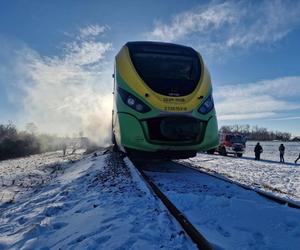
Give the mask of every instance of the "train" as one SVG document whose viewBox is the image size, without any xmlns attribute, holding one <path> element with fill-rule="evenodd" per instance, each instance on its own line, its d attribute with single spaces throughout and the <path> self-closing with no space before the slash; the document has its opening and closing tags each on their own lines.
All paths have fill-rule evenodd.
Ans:
<svg viewBox="0 0 300 250">
<path fill-rule="evenodd" d="M 126 43 L 115 57 L 114 70 L 113 104 L 112 117 L 112 141 L 114 148 L 124 152 L 131 156 L 176 159 L 194 157 L 197 152 L 214 150 L 219 144 L 217 119 L 212 92 L 212 87 L 210 75 L 201 56 L 197 51 L 190 47 L 178 44 L 146 41 L 135 41 Z"/>
</svg>

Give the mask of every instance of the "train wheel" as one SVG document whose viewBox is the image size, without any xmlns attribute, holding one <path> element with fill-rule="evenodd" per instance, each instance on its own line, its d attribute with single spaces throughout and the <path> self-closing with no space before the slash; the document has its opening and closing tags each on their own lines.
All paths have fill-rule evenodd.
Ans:
<svg viewBox="0 0 300 250">
<path fill-rule="evenodd" d="M 243 154 L 241 153 L 237 153 L 237 157 L 242 157 Z"/>
</svg>

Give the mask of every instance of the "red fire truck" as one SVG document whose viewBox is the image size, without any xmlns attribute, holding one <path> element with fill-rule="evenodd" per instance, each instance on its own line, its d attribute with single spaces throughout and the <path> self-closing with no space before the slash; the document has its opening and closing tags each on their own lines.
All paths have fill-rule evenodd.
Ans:
<svg viewBox="0 0 300 250">
<path fill-rule="evenodd" d="M 246 144 L 246 140 L 245 136 L 242 135 L 237 133 L 220 133 L 219 136 L 220 143 L 218 148 L 217 149 L 218 153 L 225 156 L 228 154 L 233 154 L 237 156 L 238 157 L 242 157 L 242 156 L 245 151 Z"/>
</svg>

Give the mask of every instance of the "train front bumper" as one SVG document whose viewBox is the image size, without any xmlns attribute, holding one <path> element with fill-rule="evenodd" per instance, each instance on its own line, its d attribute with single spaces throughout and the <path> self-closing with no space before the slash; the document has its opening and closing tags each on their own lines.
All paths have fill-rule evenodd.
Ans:
<svg viewBox="0 0 300 250">
<path fill-rule="evenodd" d="M 218 133 L 217 120 L 215 115 L 211 116 L 207 121 L 203 121 L 204 127 L 202 127 L 200 136 L 199 140 L 193 141 L 181 141 L 171 140 L 173 141 L 165 140 L 156 140 L 152 138 L 149 132 L 148 121 L 146 120 L 139 120 L 134 116 L 130 114 L 126 113 L 118 113 L 119 129 L 119 135 L 117 140 L 119 145 L 123 147 L 137 150 L 150 152 L 167 151 L 192 151 L 196 152 L 209 150 L 217 147 L 219 142 L 218 137 Z"/>
</svg>

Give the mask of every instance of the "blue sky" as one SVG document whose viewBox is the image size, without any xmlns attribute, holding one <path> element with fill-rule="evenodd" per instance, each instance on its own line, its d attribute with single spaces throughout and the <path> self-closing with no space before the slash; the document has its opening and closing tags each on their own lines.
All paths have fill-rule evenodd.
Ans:
<svg viewBox="0 0 300 250">
<path fill-rule="evenodd" d="M 0 1 L 0 123 L 6 123 L 11 120 L 21 127 L 28 122 L 34 121 L 41 131 L 66 134 L 71 134 L 83 129 L 89 135 L 95 130 L 104 129 L 109 126 L 109 117 L 111 110 L 111 92 L 113 64 L 113 57 L 124 43 L 131 40 L 153 40 L 173 42 L 192 46 L 202 54 L 212 77 L 219 125 L 236 124 L 246 124 L 262 126 L 269 129 L 290 132 L 294 135 L 300 135 L 300 1 L 133 1 L 35 1 Z"/>
</svg>

